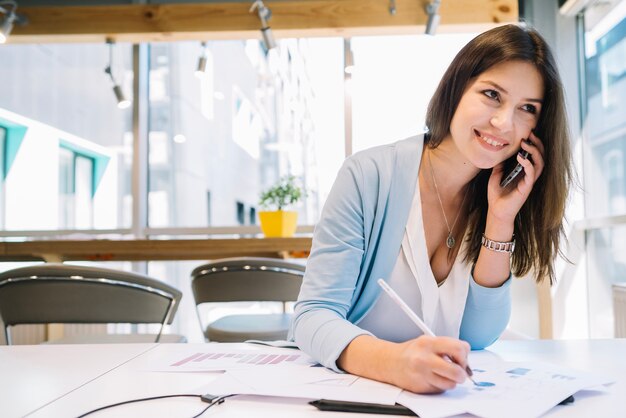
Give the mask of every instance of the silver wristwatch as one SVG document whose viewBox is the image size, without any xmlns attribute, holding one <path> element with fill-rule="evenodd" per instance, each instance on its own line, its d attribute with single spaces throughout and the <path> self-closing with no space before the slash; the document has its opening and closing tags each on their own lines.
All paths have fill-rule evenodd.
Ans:
<svg viewBox="0 0 626 418">
<path fill-rule="evenodd" d="M 512 254 L 514 250 L 515 246 L 515 240 L 513 239 L 512 241 L 506 242 L 495 241 L 488 238 L 483 234 L 481 241 L 481 245 L 488 249 L 492 251 Z"/>
</svg>

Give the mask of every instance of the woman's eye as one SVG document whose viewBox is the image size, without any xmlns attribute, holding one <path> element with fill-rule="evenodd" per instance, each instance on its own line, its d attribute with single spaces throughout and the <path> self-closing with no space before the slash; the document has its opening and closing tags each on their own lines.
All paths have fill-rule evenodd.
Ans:
<svg viewBox="0 0 626 418">
<path fill-rule="evenodd" d="M 482 93 L 486 96 L 491 99 L 499 100 L 499 94 L 496 90 L 490 89 L 486 89 L 488 90 L 483 90 Z"/>
<path fill-rule="evenodd" d="M 523 110 L 531 114 L 535 114 L 537 113 L 537 109 L 534 105 L 528 104 L 522 106 L 522 110 Z"/>
</svg>

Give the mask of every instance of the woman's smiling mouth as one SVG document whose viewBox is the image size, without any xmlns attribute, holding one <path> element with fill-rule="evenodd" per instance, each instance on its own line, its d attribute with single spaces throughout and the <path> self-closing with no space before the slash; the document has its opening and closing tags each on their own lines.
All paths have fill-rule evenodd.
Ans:
<svg viewBox="0 0 626 418">
<path fill-rule="evenodd" d="M 505 142 L 500 141 L 491 136 L 487 136 L 474 129 L 474 132 L 477 137 L 483 142 L 494 147 L 502 148 L 503 147 L 508 144 Z"/>
</svg>

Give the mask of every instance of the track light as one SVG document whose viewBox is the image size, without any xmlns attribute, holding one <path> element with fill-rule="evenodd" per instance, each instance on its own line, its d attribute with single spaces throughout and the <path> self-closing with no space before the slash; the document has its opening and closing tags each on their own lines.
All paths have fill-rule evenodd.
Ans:
<svg viewBox="0 0 626 418">
<path fill-rule="evenodd" d="M 118 85 L 114 85 L 113 90 L 117 100 L 119 109 L 124 109 L 130 106 L 131 102 L 125 98 L 125 97 L 120 86 Z"/>
<path fill-rule="evenodd" d="M 131 101 L 126 99 L 120 86 L 116 81 L 114 77 L 112 72 L 113 54 L 113 49 L 114 41 L 110 39 L 107 39 L 106 42 L 109 46 L 109 64 L 104 70 L 110 77 L 113 84 L 113 91 L 115 95 L 118 104 L 118 108 L 123 109 L 130 107 Z"/>
<path fill-rule="evenodd" d="M 16 14 L 17 6 L 16 1 L 12 0 L 0 0 L 0 14 L 3 14 L 0 17 L 0 44 L 4 44 L 7 40 L 13 28 L 14 24 L 23 25 L 27 23 L 27 19 L 23 16 Z"/>
<path fill-rule="evenodd" d="M 258 16 L 261 21 L 261 31 L 263 39 L 265 46 L 268 51 L 276 46 L 276 44 L 270 27 L 268 24 L 268 22 L 271 17 L 271 10 L 265 6 L 262 0 L 257 0 L 253 2 L 253 3 L 249 11 L 251 13 L 257 10 Z"/>
<path fill-rule="evenodd" d="M 389 11 L 390 15 L 395 15 L 397 11 L 396 8 L 396 1 L 394 0 L 390 0 L 389 3 Z"/>
<path fill-rule="evenodd" d="M 4 16 L 0 24 L 0 44 L 4 44 L 6 41 L 11 32 L 13 27 L 14 16 L 11 12 L 10 14 Z"/>
<path fill-rule="evenodd" d="M 434 35 L 437 29 L 440 20 L 440 16 L 438 12 L 440 4 L 440 0 L 432 0 L 426 7 L 426 13 L 428 14 L 428 18 L 425 33 L 429 35 Z"/>
<path fill-rule="evenodd" d="M 206 72 L 207 62 L 207 57 L 203 55 L 199 57 L 198 64 L 195 74 L 198 77 L 202 77 L 202 75 Z"/>
<path fill-rule="evenodd" d="M 197 68 L 195 72 L 195 76 L 199 78 L 202 78 L 205 74 L 207 67 L 207 59 L 206 46 L 206 42 L 202 42 L 201 44 L 202 48 L 202 52 L 198 60 L 198 63 Z"/>
<path fill-rule="evenodd" d="M 355 67 L 354 55 L 351 46 L 351 38 L 344 38 L 344 72 L 350 75 L 354 73 Z"/>
</svg>

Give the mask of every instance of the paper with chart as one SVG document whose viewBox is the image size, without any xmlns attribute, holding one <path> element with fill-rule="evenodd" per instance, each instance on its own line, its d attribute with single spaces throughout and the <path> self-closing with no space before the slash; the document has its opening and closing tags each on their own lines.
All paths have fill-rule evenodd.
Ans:
<svg viewBox="0 0 626 418">
<path fill-rule="evenodd" d="M 397 402 L 407 406 L 423 418 L 443 417 L 465 413 L 470 413 L 480 417 L 495 417 L 520 418 L 537 417 L 543 414 L 571 395 L 583 389 L 601 387 L 612 382 L 602 377 L 549 364 L 504 362 L 500 360 L 476 361 L 470 358 L 475 381 L 479 383 L 484 382 L 485 386 L 476 386 L 468 381 L 454 389 L 438 395 L 419 395 L 403 391 Z"/>
<path fill-rule="evenodd" d="M 200 389 L 201 392 L 221 395 L 234 393 L 241 394 L 319 399 L 339 400 L 357 402 L 366 402 L 393 405 L 402 391 L 394 386 L 349 374 L 337 373 L 320 366 L 313 366 L 295 365 L 291 367 L 271 368 L 259 367 L 231 370 Z"/>
<path fill-rule="evenodd" d="M 410 408 L 423 418 L 443 417 L 466 413 L 488 418 L 505 416 L 509 418 L 540 416 L 569 396 L 581 390 L 599 387 L 612 381 L 589 373 L 577 371 L 549 364 L 505 362 L 487 351 L 471 353 L 469 360 L 476 381 L 489 384 L 478 387 L 468 381 L 454 389 L 438 395 L 417 395 L 386 384 L 348 374 L 336 373 L 321 366 L 300 350 L 252 345 L 234 348 L 218 344 L 190 345 L 185 352 L 163 345 L 153 352 L 154 357 L 146 360 L 145 368 L 155 371 L 197 372 L 226 371 L 221 376 L 199 389 L 202 393 L 223 394 L 241 394 L 337 400 L 387 404 L 400 403 Z"/>
<path fill-rule="evenodd" d="M 157 355 L 156 351 L 153 358 L 140 367 L 152 371 L 185 372 L 200 372 L 227 371 L 200 391 L 217 395 L 234 393 L 243 394 L 319 399 L 348 400 L 358 402 L 372 402 L 388 404 L 394 404 L 401 390 L 397 387 L 348 374 L 336 373 L 321 366 L 302 351 L 289 348 L 259 345 L 241 345 L 236 349 L 218 344 L 206 344 L 202 345 L 190 345 L 187 351 L 181 353 L 179 349 L 169 351 L 169 346 L 161 346 Z"/>
<path fill-rule="evenodd" d="M 229 348 L 223 348 L 218 344 L 208 344 L 198 347 L 190 346 L 190 350 L 183 354 L 179 352 L 163 354 L 158 364 L 153 364 L 149 367 L 152 371 L 190 372 L 213 371 L 222 371 L 264 366 L 265 367 L 279 368 L 285 366 L 301 365 L 308 366 L 316 364 L 309 356 L 299 350 L 268 347 L 261 347 L 252 345 L 248 348 L 235 349 Z"/>
</svg>

